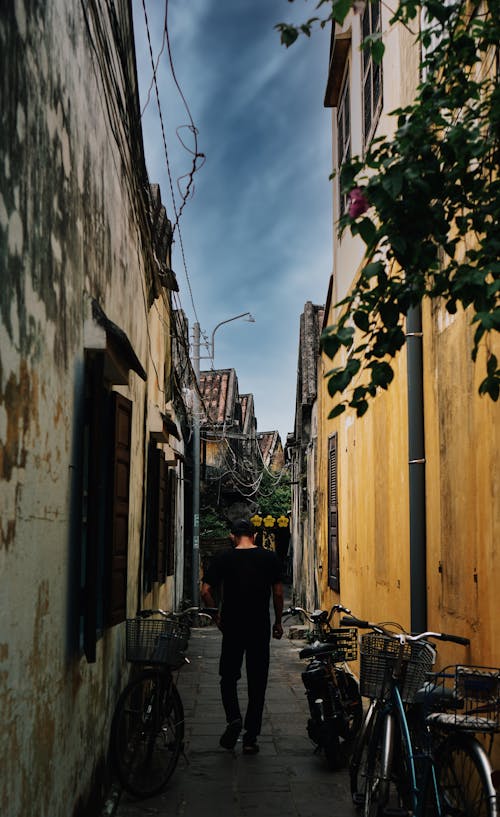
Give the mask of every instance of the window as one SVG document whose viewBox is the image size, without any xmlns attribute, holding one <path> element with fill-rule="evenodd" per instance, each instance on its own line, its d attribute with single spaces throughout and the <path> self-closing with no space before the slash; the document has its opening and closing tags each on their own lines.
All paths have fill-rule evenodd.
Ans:
<svg viewBox="0 0 500 817">
<path fill-rule="evenodd" d="M 372 54 L 369 50 L 363 49 L 362 53 L 363 81 L 363 142 L 366 147 L 374 132 L 382 106 L 382 65 L 374 62 Z M 375 0 L 375 2 L 367 3 L 362 17 L 362 39 L 381 31 L 381 5 L 380 0 Z"/>
<path fill-rule="evenodd" d="M 328 439 L 328 586 L 336 592 L 340 592 L 339 561 L 338 532 L 338 505 L 337 482 L 337 434 L 335 433 Z"/>
<path fill-rule="evenodd" d="M 147 518 L 145 549 L 144 554 L 144 588 L 147 593 L 151 590 L 153 582 L 165 583 L 166 577 L 174 573 L 174 566 L 175 546 L 174 542 L 175 530 L 175 508 L 176 475 L 174 469 L 169 469 L 163 453 L 153 440 L 150 444 L 148 459 Z"/>
<path fill-rule="evenodd" d="M 89 663 L 96 661 L 96 644 L 104 629 L 119 623 L 126 618 L 131 450 L 132 402 L 111 388 L 117 385 L 128 386 L 130 372 L 134 371 L 144 382 L 147 376 L 125 332 L 107 317 L 97 300 L 90 299 L 84 327 L 84 377 L 82 389 L 82 437 L 79 473 L 81 480 L 81 503 L 79 569 L 80 606 L 79 613 L 79 646 L 84 651 Z"/>
<path fill-rule="evenodd" d="M 347 70 L 342 89 L 340 95 L 337 110 L 337 154 L 339 178 L 339 215 L 341 216 L 346 212 L 348 203 L 348 195 L 342 194 L 340 186 L 340 172 L 343 165 L 351 156 L 351 134 L 350 111 L 349 71 Z"/>
<path fill-rule="evenodd" d="M 105 352 L 86 354 L 85 373 L 85 406 L 83 436 L 82 511 L 81 577 L 82 603 L 80 614 L 82 645 L 89 663 L 95 661 L 97 639 L 106 626 L 112 626 L 124 620 L 126 615 L 128 531 L 132 403 L 121 395 L 109 389 L 104 376 Z"/>
</svg>

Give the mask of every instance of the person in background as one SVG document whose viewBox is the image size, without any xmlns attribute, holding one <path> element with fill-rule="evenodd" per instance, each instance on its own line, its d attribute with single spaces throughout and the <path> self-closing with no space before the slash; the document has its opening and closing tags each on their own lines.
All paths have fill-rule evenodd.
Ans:
<svg viewBox="0 0 500 817">
<path fill-rule="evenodd" d="M 272 595 L 275 619 L 272 629 L 273 638 L 282 638 L 283 591 L 280 564 L 276 554 L 256 545 L 254 526 L 247 520 L 241 519 L 232 524 L 230 533 L 234 546 L 215 555 L 203 577 L 201 591 L 202 599 L 207 607 L 214 607 L 214 595 L 220 590 L 222 594 L 222 606 L 218 623 L 223 635 L 219 667 L 221 696 L 226 716 L 227 726 L 219 741 L 221 746 L 229 750 L 233 749 L 244 725 L 243 754 L 256 754 L 259 750 L 257 738 L 260 734 L 269 667 L 271 627 L 270 618 L 270 600 Z M 246 661 L 248 704 L 243 724 L 237 689 L 244 656 Z"/>
</svg>

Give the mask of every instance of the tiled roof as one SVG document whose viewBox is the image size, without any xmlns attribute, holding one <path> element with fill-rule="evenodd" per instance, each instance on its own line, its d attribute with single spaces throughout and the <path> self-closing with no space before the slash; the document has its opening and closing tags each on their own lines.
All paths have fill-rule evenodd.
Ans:
<svg viewBox="0 0 500 817">
<path fill-rule="evenodd" d="M 253 393 L 240 395 L 240 401 L 242 413 L 242 429 L 245 434 L 250 435 L 255 431 L 256 425 Z"/>
<path fill-rule="evenodd" d="M 204 371 L 200 372 L 200 380 L 199 385 L 204 404 L 210 420 L 217 424 L 232 423 L 235 416 L 235 404 L 238 399 L 238 382 L 235 370 L 231 369 Z"/>
<path fill-rule="evenodd" d="M 273 461 L 276 456 L 283 452 L 283 449 L 280 436 L 278 430 L 262 432 L 257 433 L 257 439 L 264 464 L 268 467 L 273 464 Z"/>
</svg>

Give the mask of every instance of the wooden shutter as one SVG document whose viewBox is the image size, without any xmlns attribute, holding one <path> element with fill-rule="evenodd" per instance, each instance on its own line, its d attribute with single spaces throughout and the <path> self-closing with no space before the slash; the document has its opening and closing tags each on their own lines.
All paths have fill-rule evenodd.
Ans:
<svg viewBox="0 0 500 817">
<path fill-rule="evenodd" d="M 164 583 L 166 578 L 166 555 L 168 547 L 168 540 L 167 529 L 169 513 L 168 492 L 168 468 L 162 453 L 158 451 L 159 458 L 158 479 L 158 507 L 157 530 L 157 579 L 160 583 Z"/>
<path fill-rule="evenodd" d="M 100 522 L 100 495 L 104 489 L 105 471 L 102 467 L 102 452 L 104 437 L 104 429 L 102 419 L 104 415 L 104 391 L 103 384 L 104 354 L 98 354 L 93 357 L 87 356 L 85 364 L 85 400 L 84 445 L 83 506 L 82 510 L 83 588 L 82 608 L 83 624 L 83 648 L 88 662 L 92 664 L 96 660 L 98 577 Z"/>
<path fill-rule="evenodd" d="M 115 625 L 126 618 L 129 505 L 132 403 L 117 392 L 113 392 L 114 442 L 112 460 L 112 497 L 109 540 L 111 544 L 108 618 L 110 625 Z"/>
<path fill-rule="evenodd" d="M 168 506 L 167 531 L 167 559 L 166 561 L 167 575 L 174 575 L 175 555 L 175 529 L 176 507 L 176 470 L 170 469 L 168 475 Z"/>
<path fill-rule="evenodd" d="M 337 435 L 336 433 L 328 439 L 328 583 L 330 588 L 337 592 L 340 592 L 339 561 L 338 532 L 338 504 L 337 481 Z"/>
</svg>

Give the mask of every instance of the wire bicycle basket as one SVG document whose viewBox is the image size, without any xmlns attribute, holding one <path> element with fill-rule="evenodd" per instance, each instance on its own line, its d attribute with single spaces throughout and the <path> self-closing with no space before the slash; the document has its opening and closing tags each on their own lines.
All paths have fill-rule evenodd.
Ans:
<svg viewBox="0 0 500 817">
<path fill-rule="evenodd" d="M 407 642 L 402 646 L 399 640 L 381 634 L 369 633 L 361 636 L 360 687 L 361 695 L 373 699 L 382 698 L 389 684 L 396 662 L 400 656 L 401 648 L 403 652 L 399 684 L 402 700 L 408 703 L 413 701 L 417 692 L 424 683 L 426 675 L 431 669 L 435 660 L 435 651 L 431 645 L 423 641 Z"/>
<path fill-rule="evenodd" d="M 447 667 L 435 675 L 432 682 L 432 697 L 437 697 L 448 711 L 430 714 L 428 720 L 446 728 L 457 728 L 471 732 L 492 733 L 500 731 L 500 668 L 466 665 L 456 665 Z"/>
<path fill-rule="evenodd" d="M 135 618 L 126 620 L 126 660 L 132 663 L 151 664 L 163 664 L 171 666 L 180 666 L 184 658 L 183 654 L 187 644 L 186 628 L 175 621 L 164 619 L 153 619 Z"/>
<path fill-rule="evenodd" d="M 324 640 L 328 643 L 335 645 L 337 651 L 335 660 L 340 661 L 356 661 L 358 653 L 358 630 L 354 627 L 342 627 L 340 628 L 333 628 L 324 635 Z"/>
</svg>

